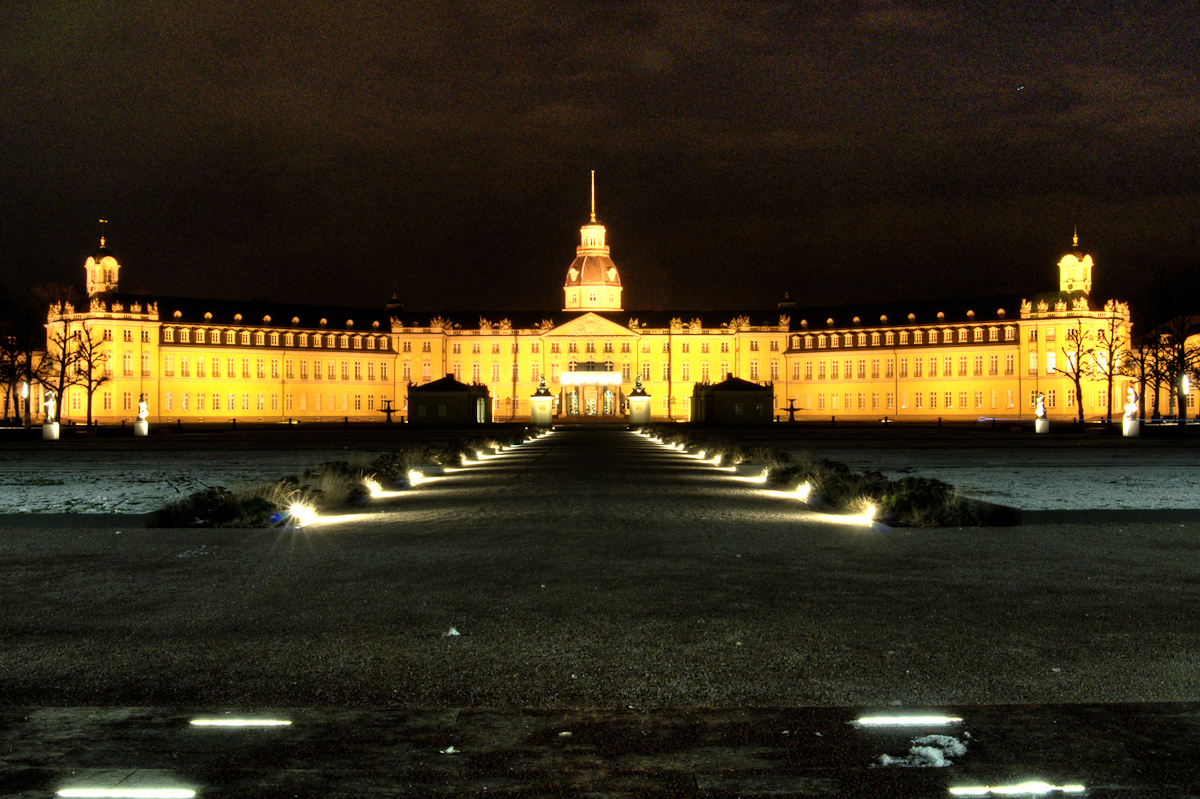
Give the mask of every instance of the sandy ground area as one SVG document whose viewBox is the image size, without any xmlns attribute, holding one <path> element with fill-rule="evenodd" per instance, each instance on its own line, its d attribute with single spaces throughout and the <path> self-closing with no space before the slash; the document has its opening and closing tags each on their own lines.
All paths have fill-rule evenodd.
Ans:
<svg viewBox="0 0 1200 799">
<path fill-rule="evenodd" d="M 297 530 L 6 530 L 1 537 L 0 702 L 34 704 L 511 707 L 603 707 L 841 705 L 927 706 L 947 703 L 1193 701 L 1200 695 L 1200 634 L 1192 618 L 1200 593 L 1200 544 L 1195 525 L 1072 525 L 994 529 L 888 530 L 841 523 L 628 433 L 562 432 L 523 450 L 403 493 L 381 508 Z"/>
<path fill-rule="evenodd" d="M 877 469 L 892 477 L 916 474 L 948 482 L 967 496 L 1024 510 L 1200 508 L 1200 477 L 1196 447 L 1121 446 L 1120 440 L 1098 447 L 1057 440 L 1040 442 L 1049 446 L 1008 448 L 1001 446 L 974 447 L 968 438 L 935 445 L 920 437 L 887 446 L 852 436 L 800 445 L 783 441 L 777 445 L 798 455 L 826 457 L 845 462 L 857 470 Z M 231 488 L 268 482 L 333 459 L 367 463 L 387 447 L 373 447 L 360 434 L 337 448 L 285 448 L 278 437 L 252 449 L 207 450 L 192 443 L 181 449 L 166 448 L 156 441 L 153 451 L 141 451 L 129 441 L 107 449 L 28 447 L 0 452 L 0 513 L 143 513 L 159 509 L 168 502 L 215 485 Z"/>
</svg>

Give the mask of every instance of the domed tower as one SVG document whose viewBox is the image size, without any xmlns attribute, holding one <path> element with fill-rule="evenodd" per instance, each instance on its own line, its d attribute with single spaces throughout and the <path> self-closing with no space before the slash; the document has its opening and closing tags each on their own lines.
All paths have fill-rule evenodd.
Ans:
<svg viewBox="0 0 1200 799">
<path fill-rule="evenodd" d="M 577 248 L 577 256 L 569 267 L 564 289 L 565 298 L 564 311 L 622 311 L 621 284 L 617 270 L 609 255 L 609 248 L 605 243 L 606 228 L 597 222 L 595 212 L 594 170 L 592 170 L 590 223 L 581 226 L 581 243 Z"/>
<path fill-rule="evenodd" d="M 118 284 L 120 265 L 116 259 L 106 247 L 106 239 L 102 231 L 100 238 L 100 248 L 90 256 L 85 263 L 85 276 L 87 295 L 91 297 L 104 293 L 118 291 Z M 100 220 L 102 227 L 106 224 L 106 220 Z"/>
<path fill-rule="evenodd" d="M 1060 273 L 1060 292 L 1081 292 L 1085 296 L 1090 295 L 1092 284 L 1092 274 L 1093 260 L 1090 254 L 1086 254 L 1079 248 L 1077 228 L 1073 237 L 1073 250 L 1062 257 L 1058 265 Z"/>
</svg>

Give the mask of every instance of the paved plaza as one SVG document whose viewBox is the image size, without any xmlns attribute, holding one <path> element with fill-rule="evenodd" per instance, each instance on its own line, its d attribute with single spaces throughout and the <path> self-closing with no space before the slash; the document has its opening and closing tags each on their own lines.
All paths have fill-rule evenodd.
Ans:
<svg viewBox="0 0 1200 799">
<path fill-rule="evenodd" d="M 845 786 L 881 769 L 879 754 L 905 755 L 907 742 L 856 743 L 840 766 L 822 765 L 830 753 L 771 765 L 757 724 L 800 726 L 813 740 L 845 726 L 853 712 L 971 708 L 996 722 L 998 706 L 1060 709 L 1024 712 L 1029 728 L 1041 730 L 1025 748 L 1045 748 L 1056 719 L 1068 718 L 1071 750 L 1086 751 L 1080 735 L 1110 746 L 1125 719 L 1153 711 L 1171 717 L 1172 738 L 1200 744 L 1200 632 L 1193 621 L 1200 585 L 1200 540 L 1193 524 L 1046 524 L 994 529 L 891 529 L 846 523 L 624 430 L 564 430 L 380 502 L 302 529 L 198 530 L 25 528 L 0 531 L 4 576 L 0 697 L 8 740 L 30 742 L 58 723 L 79 731 L 88 708 L 189 708 L 189 712 L 307 708 L 330 725 L 334 709 L 361 708 L 371 729 L 386 727 L 378 713 L 427 713 L 440 734 L 393 744 L 437 764 L 424 778 L 395 778 L 437 790 L 482 790 L 434 742 L 465 751 L 498 747 L 479 729 L 503 730 L 515 751 L 538 751 L 548 758 L 524 782 L 495 783 L 512 795 L 541 795 L 556 768 L 573 775 L 555 795 L 583 795 L 587 771 L 540 738 L 581 729 L 620 740 L 694 727 L 688 748 L 757 747 L 759 761 L 725 771 L 693 760 L 671 771 L 680 742 L 658 749 L 660 766 L 681 782 L 614 778 L 616 752 L 593 740 L 582 762 L 609 795 L 799 795 L 806 762 L 826 780 L 816 795 L 859 795 Z M 70 764 L 100 768 L 79 741 L 35 766 L 5 761 L 6 774 L 24 774 L 33 796 Z M 489 729 L 474 727 L 475 744 L 452 741 L 454 724 L 499 713 Z M 893 795 L 946 795 L 944 777 L 914 780 Z M 758 789 L 696 775 L 759 774 Z M 1103 723 L 1080 721 L 1077 704 L 1102 709 Z M 138 711 L 162 729 L 179 712 Z M 295 795 L 332 795 L 321 780 Z M 737 741 L 712 725 L 742 724 Z M 95 723 L 110 732 L 121 720 L 101 715 Z M 843 708 L 793 719 L 804 708 Z M 278 785 L 257 795 L 294 795 Z"/>
</svg>

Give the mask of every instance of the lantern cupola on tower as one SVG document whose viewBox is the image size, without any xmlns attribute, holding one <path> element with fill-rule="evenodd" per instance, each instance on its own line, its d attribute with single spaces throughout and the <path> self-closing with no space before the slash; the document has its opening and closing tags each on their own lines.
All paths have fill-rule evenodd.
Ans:
<svg viewBox="0 0 1200 799">
<path fill-rule="evenodd" d="M 1074 293 L 1079 292 L 1086 296 L 1090 294 L 1092 286 L 1092 274 L 1093 260 L 1090 254 L 1086 254 L 1080 249 L 1077 228 L 1073 237 L 1073 249 L 1062 257 L 1058 265 L 1060 273 L 1060 292 Z"/>
<path fill-rule="evenodd" d="M 592 180 L 590 221 L 581 227 L 581 242 L 577 249 L 577 255 L 569 268 L 564 288 L 564 310 L 611 311 L 622 311 L 621 284 L 617 270 L 610 257 L 606 239 L 606 228 L 597 222 L 595 212 L 594 170 Z"/>
<path fill-rule="evenodd" d="M 85 272 L 86 290 L 89 297 L 118 290 L 118 285 L 120 265 L 116 259 L 106 247 L 106 237 L 103 233 L 107 220 L 100 220 L 101 230 L 99 249 L 90 256 L 85 263 Z"/>
</svg>

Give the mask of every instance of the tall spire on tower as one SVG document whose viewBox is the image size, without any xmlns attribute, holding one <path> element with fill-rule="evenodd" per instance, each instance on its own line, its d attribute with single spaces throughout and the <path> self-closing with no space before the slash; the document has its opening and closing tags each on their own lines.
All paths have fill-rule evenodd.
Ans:
<svg viewBox="0 0 1200 799">
<path fill-rule="evenodd" d="M 105 235 L 107 223 L 107 219 L 99 219 L 100 233 L 100 248 L 104 249 L 105 245 Z"/>
<path fill-rule="evenodd" d="M 1074 229 L 1073 242 L 1073 246 L 1078 247 L 1078 235 L 1077 224 Z"/>
<path fill-rule="evenodd" d="M 590 223 L 596 223 L 595 206 L 595 181 L 594 177 L 595 173 L 594 168 L 591 172 L 591 210 Z"/>
</svg>

